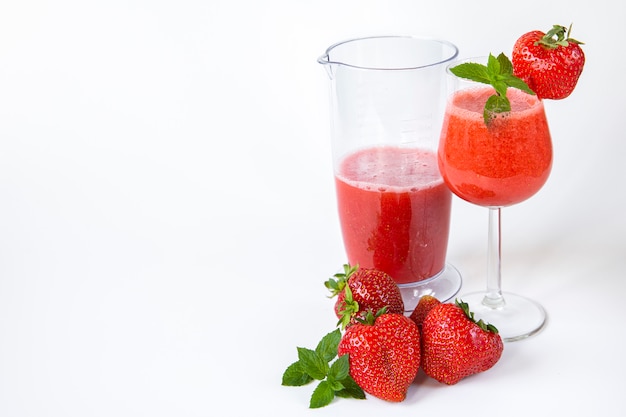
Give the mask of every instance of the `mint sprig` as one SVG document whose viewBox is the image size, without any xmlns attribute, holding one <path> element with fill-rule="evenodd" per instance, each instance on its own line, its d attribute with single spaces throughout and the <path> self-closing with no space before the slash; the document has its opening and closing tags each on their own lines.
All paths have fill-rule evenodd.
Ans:
<svg viewBox="0 0 626 417">
<path fill-rule="evenodd" d="M 494 119 L 511 111 L 510 102 L 506 95 L 507 88 L 511 87 L 519 89 L 531 95 L 535 94 L 523 80 L 513 75 L 513 65 L 507 56 L 502 52 L 497 58 L 490 53 L 487 65 L 471 62 L 466 62 L 450 68 L 451 72 L 458 77 L 490 85 L 495 89 L 496 93 L 488 98 L 483 111 L 483 117 L 486 125 L 489 126 Z"/>
<path fill-rule="evenodd" d="M 311 396 L 309 408 L 318 408 L 328 405 L 335 397 L 365 399 L 365 394 L 349 374 L 349 362 L 348 355 L 344 355 L 334 360 L 337 356 L 337 349 L 341 339 L 341 333 L 338 328 L 322 338 L 314 350 L 298 347 L 298 360 L 287 367 L 282 378 L 282 386 L 304 386 L 315 380 L 320 381 Z"/>
</svg>

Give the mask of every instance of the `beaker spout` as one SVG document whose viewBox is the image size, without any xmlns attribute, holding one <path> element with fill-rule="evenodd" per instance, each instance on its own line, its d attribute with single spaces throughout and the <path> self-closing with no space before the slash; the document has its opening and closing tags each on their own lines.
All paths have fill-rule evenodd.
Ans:
<svg viewBox="0 0 626 417">
<path fill-rule="evenodd" d="M 333 63 L 330 62 L 329 55 L 330 54 L 326 53 L 322 55 L 317 59 L 317 62 L 323 65 L 327 73 L 331 80 L 333 79 L 334 70 L 333 65 L 334 67 Z"/>
</svg>

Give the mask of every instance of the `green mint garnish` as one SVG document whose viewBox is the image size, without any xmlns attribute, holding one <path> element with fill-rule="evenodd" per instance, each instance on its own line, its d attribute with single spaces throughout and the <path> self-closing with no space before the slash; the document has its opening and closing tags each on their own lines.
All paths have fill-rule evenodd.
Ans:
<svg viewBox="0 0 626 417">
<path fill-rule="evenodd" d="M 507 56 L 501 53 L 497 58 L 490 54 L 486 65 L 471 62 L 460 64 L 449 69 L 453 74 L 459 77 L 490 85 L 495 89 L 496 93 L 488 98 L 484 108 L 483 115 L 484 121 L 487 126 L 500 115 L 510 112 L 511 108 L 510 103 L 506 95 L 507 88 L 511 87 L 519 89 L 531 95 L 535 94 L 523 80 L 513 75 L 513 67 L 511 62 Z"/>
<path fill-rule="evenodd" d="M 285 371 L 282 378 L 282 386 L 305 386 L 314 380 L 320 381 L 311 396 L 309 408 L 318 408 L 328 405 L 335 397 L 365 399 L 365 395 L 363 391 L 356 383 L 349 374 L 349 362 L 348 355 L 344 355 L 334 360 L 337 356 L 337 349 L 341 339 L 341 333 L 338 328 L 323 337 L 318 344 L 315 350 L 298 347 L 298 361 L 291 364 Z"/>
<path fill-rule="evenodd" d="M 322 357 L 327 363 L 333 360 L 337 356 L 337 352 L 338 346 L 341 340 L 341 334 L 337 329 L 322 338 L 319 342 L 315 349 L 316 353 Z"/>
<path fill-rule="evenodd" d="M 287 368 L 283 374 L 282 379 L 282 385 L 287 386 L 302 386 L 310 383 L 313 379 L 309 374 L 305 372 L 300 362 L 299 361 L 292 364 Z"/>
<path fill-rule="evenodd" d="M 301 365 L 303 371 L 310 375 L 313 379 L 322 380 L 326 377 L 329 369 L 328 361 L 315 351 L 305 348 L 299 347 L 297 348 L 298 354 L 298 360 Z"/>
</svg>

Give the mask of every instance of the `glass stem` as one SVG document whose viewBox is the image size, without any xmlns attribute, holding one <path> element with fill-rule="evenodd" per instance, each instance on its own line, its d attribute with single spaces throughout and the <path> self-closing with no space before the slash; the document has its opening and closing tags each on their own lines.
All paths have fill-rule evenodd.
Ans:
<svg viewBox="0 0 626 417">
<path fill-rule="evenodd" d="M 489 208 L 488 246 L 488 254 L 487 287 L 487 291 L 482 303 L 488 307 L 495 308 L 502 307 L 505 303 L 501 289 L 501 208 L 498 207 L 494 208 Z"/>
</svg>

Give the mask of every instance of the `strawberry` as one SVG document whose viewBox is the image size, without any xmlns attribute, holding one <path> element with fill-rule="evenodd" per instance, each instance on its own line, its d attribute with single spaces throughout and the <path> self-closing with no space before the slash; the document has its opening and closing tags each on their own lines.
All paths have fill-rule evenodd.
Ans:
<svg viewBox="0 0 626 417">
<path fill-rule="evenodd" d="M 495 327 L 480 320 L 476 323 L 467 303 L 458 300 L 455 304 L 446 303 L 437 305 L 431 310 L 423 321 L 422 334 L 422 367 L 427 375 L 439 381 L 450 385 L 455 384 L 463 378 L 489 369 L 496 364 L 502 355 L 503 347 L 503 342 Z"/>
<path fill-rule="evenodd" d="M 585 61 L 585 56 L 580 46 L 582 43 L 569 37 L 565 39 L 566 33 L 571 34 L 571 25 L 569 29 L 555 24 L 552 29 L 546 33 L 539 31 L 532 31 L 523 35 L 515 42 L 512 53 L 512 60 L 514 75 L 524 80 L 539 98 L 552 99 L 562 99 L 568 97 L 574 89 L 582 72 Z"/>
<path fill-rule="evenodd" d="M 409 387 L 415 378 L 420 364 L 420 335 L 416 324 L 403 314 L 387 313 L 384 307 L 375 315 L 369 310 L 364 319 L 360 319 L 354 324 L 347 328 L 338 346 L 338 356 L 349 355 L 349 372 L 354 381 L 366 392 L 381 399 L 394 402 L 399 402 L 404 400 Z"/>
<path fill-rule="evenodd" d="M 325 286 L 331 291 L 331 297 L 338 295 L 334 308 L 340 324 L 344 327 L 353 322 L 355 317 L 362 315 L 368 310 L 377 311 L 384 307 L 388 307 L 388 313 L 404 314 L 404 304 L 399 288 L 393 279 L 383 271 L 372 269 L 361 268 L 347 264 L 344 268 L 344 272 L 336 274 L 332 278 L 325 282 Z"/>
<path fill-rule="evenodd" d="M 430 310 L 441 303 L 436 297 L 429 295 L 424 295 L 419 299 L 418 303 L 409 318 L 417 324 L 419 329 L 423 328 L 422 327 L 423 321 Z"/>
</svg>

